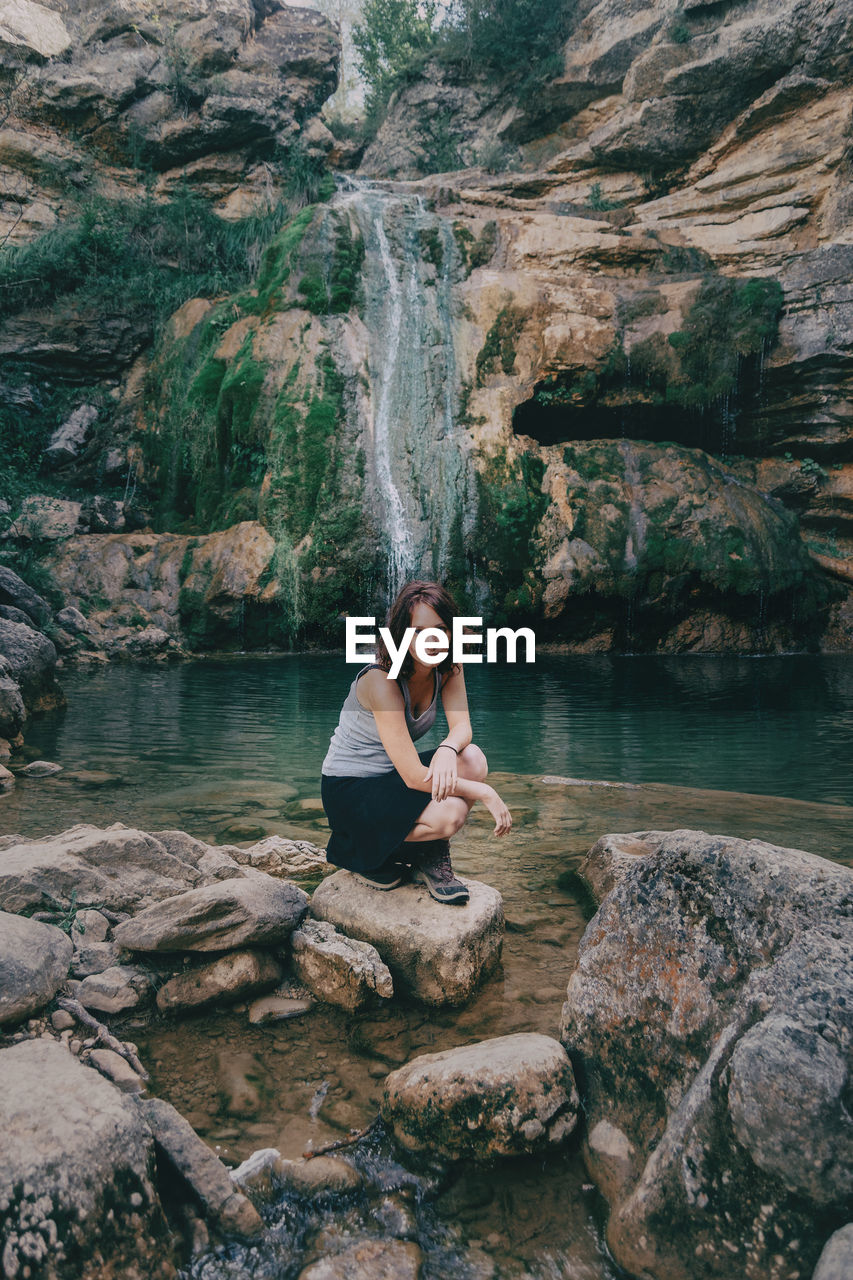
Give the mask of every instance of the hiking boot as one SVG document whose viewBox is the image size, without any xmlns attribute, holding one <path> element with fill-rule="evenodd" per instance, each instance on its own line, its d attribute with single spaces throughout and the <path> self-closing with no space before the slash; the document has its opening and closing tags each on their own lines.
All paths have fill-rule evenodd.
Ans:
<svg viewBox="0 0 853 1280">
<path fill-rule="evenodd" d="M 372 887 L 382 890 L 390 890 L 398 886 L 402 883 L 407 868 L 395 859 L 389 859 L 377 868 L 364 872 L 355 871 L 351 872 L 355 877 Z"/>
<path fill-rule="evenodd" d="M 451 864 L 449 839 L 422 842 L 418 859 L 412 870 L 412 881 L 424 884 L 435 901 L 458 904 L 466 904 L 470 898 L 467 886 L 455 876 Z"/>
</svg>

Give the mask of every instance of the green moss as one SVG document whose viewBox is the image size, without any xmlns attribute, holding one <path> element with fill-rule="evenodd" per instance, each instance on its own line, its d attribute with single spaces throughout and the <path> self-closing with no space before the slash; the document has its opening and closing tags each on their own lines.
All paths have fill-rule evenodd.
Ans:
<svg viewBox="0 0 853 1280">
<path fill-rule="evenodd" d="M 329 264 L 318 257 L 311 262 L 308 269 L 299 282 L 298 290 L 305 308 L 317 315 L 342 314 L 357 305 L 360 296 L 361 272 L 365 251 L 363 240 L 360 234 L 353 235 L 349 221 L 345 216 L 336 221 L 333 253 Z"/>
<path fill-rule="evenodd" d="M 437 227 L 421 228 L 418 233 L 418 237 L 422 258 L 434 266 L 437 273 L 441 271 L 444 261 L 444 252 L 443 245 L 439 231 Z"/>
<path fill-rule="evenodd" d="M 467 225 L 459 221 L 453 223 L 453 232 L 462 260 L 466 277 L 470 275 L 474 269 L 487 265 L 494 255 L 497 244 L 497 225 L 495 221 L 485 223 L 479 235 L 475 236 Z"/>
<path fill-rule="evenodd" d="M 509 304 L 501 309 L 486 336 L 485 342 L 476 359 L 476 386 L 483 386 L 486 376 L 494 370 L 495 363 L 499 361 L 502 371 L 508 375 L 514 372 L 518 338 L 524 326 L 525 314 L 519 307 Z"/>
<path fill-rule="evenodd" d="M 276 235 L 263 254 L 257 280 L 257 298 L 248 300 L 246 309 L 260 315 L 266 315 L 284 307 L 284 289 L 290 278 L 295 256 L 314 217 L 316 206 L 310 204 L 298 214 Z"/>
<path fill-rule="evenodd" d="M 538 523 L 550 503 L 541 488 L 545 465 L 540 457 L 524 452 L 511 459 L 504 448 L 487 459 L 482 470 L 477 472 L 478 506 L 471 555 L 490 585 L 494 599 L 503 603 L 496 616 L 498 625 L 520 616 L 531 617 L 537 613 L 543 588 L 541 581 L 529 566 L 535 561 L 531 541 Z"/>
</svg>

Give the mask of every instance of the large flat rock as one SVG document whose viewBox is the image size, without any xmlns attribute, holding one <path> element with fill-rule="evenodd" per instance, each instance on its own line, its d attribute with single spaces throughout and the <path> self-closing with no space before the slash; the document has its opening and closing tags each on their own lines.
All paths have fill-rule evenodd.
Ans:
<svg viewBox="0 0 853 1280">
<path fill-rule="evenodd" d="M 334 925 L 345 935 L 373 944 L 392 975 L 395 988 L 429 1005 L 462 1004 L 500 960 L 504 927 L 503 901 L 498 890 L 481 882 L 465 879 L 470 895 L 469 902 L 461 906 L 435 902 L 423 887 L 407 884 L 390 891 L 377 890 L 363 883 L 346 870 L 340 870 L 320 884 L 311 901 L 311 915 Z"/>
<path fill-rule="evenodd" d="M 149 907 L 114 928 L 114 938 L 121 946 L 140 951 L 222 951 L 244 946 L 268 946 L 285 942 L 304 916 L 308 906 L 308 895 L 294 883 L 253 871 L 251 878 L 233 878 L 196 888 Z"/>
<path fill-rule="evenodd" d="M 57 901 L 67 905 L 75 888 L 78 905 L 98 903 L 114 910 L 136 910 L 205 882 L 205 877 L 192 863 L 171 853 L 160 840 L 144 832 L 118 824 L 106 829 L 81 823 L 53 836 L 33 841 L 22 841 L 4 850 L 0 866 L 0 909 L 18 913 L 30 906 L 49 909 Z"/>
</svg>

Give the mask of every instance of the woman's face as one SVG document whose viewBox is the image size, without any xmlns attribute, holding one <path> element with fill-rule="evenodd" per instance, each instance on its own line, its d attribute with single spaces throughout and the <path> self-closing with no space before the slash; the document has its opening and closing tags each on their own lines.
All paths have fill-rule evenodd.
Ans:
<svg viewBox="0 0 853 1280">
<path fill-rule="evenodd" d="M 435 664 L 425 663 L 418 658 L 415 649 L 416 640 L 421 631 L 429 629 L 436 629 L 447 636 L 448 646 L 452 643 L 450 631 L 443 622 L 439 614 L 429 605 L 422 601 L 418 601 L 414 606 L 411 612 L 409 625 L 416 629 L 409 646 L 409 652 L 413 659 L 416 673 L 430 672 Z M 441 652 L 435 639 L 425 642 L 426 652 L 436 654 Z"/>
</svg>

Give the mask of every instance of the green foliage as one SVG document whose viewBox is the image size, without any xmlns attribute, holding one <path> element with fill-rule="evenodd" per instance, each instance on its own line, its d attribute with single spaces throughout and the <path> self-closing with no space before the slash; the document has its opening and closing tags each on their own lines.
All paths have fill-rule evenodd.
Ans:
<svg viewBox="0 0 853 1280">
<path fill-rule="evenodd" d="M 497 243 L 497 223 L 491 220 L 483 226 L 479 236 L 475 237 L 467 225 L 460 222 L 454 222 L 453 231 L 464 265 L 466 277 L 476 268 L 486 265 L 493 258 Z"/>
<path fill-rule="evenodd" d="M 362 8 L 361 21 L 353 26 L 352 37 L 356 53 L 356 66 L 366 85 L 366 104 L 368 116 L 377 118 L 400 81 L 408 72 L 413 62 L 431 48 L 433 41 L 433 25 L 436 9 L 436 0 L 366 0 Z"/>
<path fill-rule="evenodd" d="M 816 461 L 809 457 L 804 457 L 800 463 L 800 470 L 804 474 L 819 481 L 827 479 L 828 475 L 827 471 Z"/>
<path fill-rule="evenodd" d="M 353 235 L 349 220 L 345 217 L 337 220 L 334 247 L 330 264 L 318 259 L 311 264 L 309 271 L 300 279 L 299 292 L 303 298 L 305 308 L 318 315 L 340 314 L 349 311 L 358 301 L 360 294 L 361 272 L 365 251 L 363 240 L 360 234 Z"/>
<path fill-rule="evenodd" d="M 607 211 L 623 207 L 623 202 L 605 197 L 602 193 L 600 182 L 596 182 L 592 186 L 586 201 L 587 206 L 598 211 Z"/>
<path fill-rule="evenodd" d="M 487 72 L 494 76 L 515 82 L 518 88 L 528 90 L 558 74 L 563 64 L 563 47 L 572 29 L 575 7 L 574 0 L 452 0 L 440 33 L 439 54 L 446 63 L 459 65 L 466 74 Z"/>
<path fill-rule="evenodd" d="M 495 362 L 499 360 L 502 371 L 508 375 L 514 372 L 517 342 L 524 325 L 525 314 L 522 310 L 508 303 L 501 309 L 486 336 L 485 342 L 476 359 L 476 386 L 483 386 L 486 375 L 494 370 Z"/>
<path fill-rule="evenodd" d="M 490 585 L 497 607 L 493 618 L 499 626 L 520 615 L 533 616 L 537 611 L 543 588 L 542 580 L 529 568 L 534 559 L 531 538 L 550 501 L 541 488 L 545 467 L 543 460 L 531 454 L 522 453 L 511 459 L 504 448 L 487 459 L 482 471 L 477 472 L 478 501 L 476 526 L 474 533 L 474 555 Z"/>
<path fill-rule="evenodd" d="M 423 151 L 417 158 L 417 167 L 421 173 L 428 174 L 451 172 L 464 166 L 461 154 L 462 135 L 454 125 L 454 115 L 449 111 L 437 111 L 425 115 L 420 125 L 419 140 Z"/>
<path fill-rule="evenodd" d="M 428 228 L 419 229 L 418 238 L 421 251 L 421 255 L 425 261 L 430 262 L 439 274 L 444 264 L 444 250 L 439 230 L 435 225 Z"/>
<path fill-rule="evenodd" d="M 65 597 L 55 578 L 42 559 L 45 552 L 50 549 L 52 544 L 27 544 L 9 543 L 0 550 L 0 562 L 11 569 L 35 591 L 45 599 L 55 611 L 64 607 Z"/>
<path fill-rule="evenodd" d="M 257 281 L 257 298 L 245 299 L 243 309 L 264 316 L 282 308 L 284 304 L 284 287 L 288 283 L 295 255 L 314 216 L 315 206 L 308 206 L 283 227 L 266 248 L 261 261 Z"/>
<path fill-rule="evenodd" d="M 659 292 L 653 290 L 633 295 L 629 298 L 620 300 L 618 311 L 618 322 L 621 327 L 629 325 L 638 319 L 655 314 L 664 314 L 668 308 L 665 300 Z"/>
<path fill-rule="evenodd" d="M 497 138 L 493 138 L 486 143 L 477 154 L 476 163 L 487 172 L 491 174 L 504 173 L 520 163 L 520 154 L 517 149 Z"/>
<path fill-rule="evenodd" d="M 671 41 L 675 43 L 685 43 L 690 41 L 692 34 L 689 28 L 684 23 L 674 22 L 668 29 L 667 33 Z"/>
<path fill-rule="evenodd" d="M 27 244 L 4 248 L 0 254 L 0 287 L 7 315 L 36 306 L 51 306 L 61 299 L 76 307 L 111 314 L 117 309 L 143 323 L 160 323 L 187 299 L 233 290 L 251 278 L 263 249 L 289 215 L 283 203 L 235 224 L 216 217 L 205 199 L 186 188 L 173 199 L 160 203 L 149 194 L 133 199 L 113 200 L 101 195 L 88 197 L 74 216 Z"/>
<path fill-rule="evenodd" d="M 684 329 L 669 335 L 669 343 L 678 355 L 679 371 L 675 378 L 667 378 L 667 399 L 684 407 L 706 407 L 718 398 L 729 394 L 737 387 L 738 359 L 756 354 L 765 342 L 775 336 L 784 299 L 783 290 L 776 279 L 755 278 L 742 282 L 724 276 L 712 276 L 704 281 L 686 315 Z"/>
</svg>

